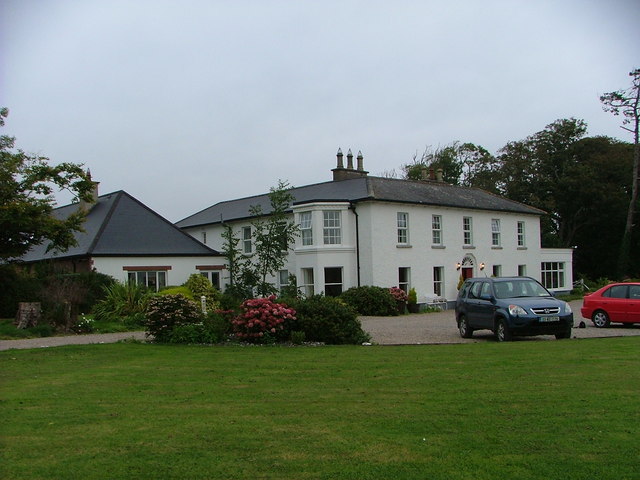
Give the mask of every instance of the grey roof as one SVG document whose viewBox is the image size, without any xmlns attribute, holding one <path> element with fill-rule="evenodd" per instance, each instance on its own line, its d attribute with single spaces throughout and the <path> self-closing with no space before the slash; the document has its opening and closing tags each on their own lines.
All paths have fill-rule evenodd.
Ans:
<svg viewBox="0 0 640 480">
<path fill-rule="evenodd" d="M 130 195 L 123 191 L 118 191 L 113 193 L 100 196 L 89 212 L 83 225 L 84 232 L 76 232 L 75 237 L 78 245 L 64 252 L 46 251 L 46 243 L 34 247 L 19 260 L 31 262 L 47 259 L 89 256 L 201 256 L 221 255 L 220 253 L 206 246 L 184 232 Z M 55 209 L 52 213 L 59 218 L 65 218 L 78 209 L 80 205 L 76 203 Z"/>
<path fill-rule="evenodd" d="M 541 215 L 545 213 L 541 210 L 510 200 L 480 189 L 451 185 L 445 183 L 432 181 L 418 181 L 365 176 L 339 181 L 333 181 L 294 188 L 291 191 L 295 199 L 293 205 L 324 201 L 331 202 L 343 201 L 355 203 L 367 201 L 383 201 L 435 206 L 516 213 L 534 215 Z M 181 228 L 187 228 L 249 218 L 249 210 L 251 206 L 260 205 L 264 214 L 271 211 L 268 194 L 261 195 L 218 203 L 180 221 L 176 225 Z"/>
</svg>

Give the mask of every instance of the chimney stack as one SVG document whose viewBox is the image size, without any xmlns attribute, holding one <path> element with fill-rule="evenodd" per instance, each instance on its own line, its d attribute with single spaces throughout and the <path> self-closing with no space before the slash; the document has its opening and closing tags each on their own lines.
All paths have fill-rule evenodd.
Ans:
<svg viewBox="0 0 640 480">
<path fill-rule="evenodd" d="M 337 154 L 337 164 L 336 168 L 332 169 L 334 182 L 353 178 L 366 177 L 368 172 L 364 170 L 363 157 L 362 152 L 358 150 L 357 163 L 357 169 L 354 169 L 353 156 L 351 149 L 348 150 L 347 157 L 347 167 L 344 167 L 342 150 L 339 147 Z"/>
<path fill-rule="evenodd" d="M 442 168 L 438 168 L 436 171 L 436 181 L 442 183 L 444 182 L 443 177 L 443 170 Z"/>
<path fill-rule="evenodd" d="M 99 195 L 99 182 L 92 181 L 91 174 L 90 170 L 87 170 L 87 176 L 92 185 L 91 190 L 89 194 L 90 198 L 88 201 L 80 199 L 79 204 L 80 208 L 89 211 L 97 203 Z"/>
</svg>

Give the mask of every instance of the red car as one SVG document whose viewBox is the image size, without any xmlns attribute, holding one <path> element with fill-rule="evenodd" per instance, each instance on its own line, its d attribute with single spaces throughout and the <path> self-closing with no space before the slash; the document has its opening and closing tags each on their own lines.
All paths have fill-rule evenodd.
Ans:
<svg viewBox="0 0 640 480">
<path fill-rule="evenodd" d="M 592 320 L 595 326 L 599 328 L 608 327 L 611 322 L 629 324 L 640 323 L 640 283 L 614 283 L 601 288 L 595 292 L 584 297 L 581 312 L 582 316 Z"/>
</svg>

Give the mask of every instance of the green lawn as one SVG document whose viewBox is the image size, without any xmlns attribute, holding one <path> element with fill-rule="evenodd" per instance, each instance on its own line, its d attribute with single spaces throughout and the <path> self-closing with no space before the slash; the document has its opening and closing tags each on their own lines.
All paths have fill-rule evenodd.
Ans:
<svg viewBox="0 0 640 480">
<path fill-rule="evenodd" d="M 339 479 L 550 479 L 619 480 L 640 478 L 640 337 L 628 338 L 401 347 L 199 347 L 114 344 L 0 352 L 0 479 Z"/>
</svg>

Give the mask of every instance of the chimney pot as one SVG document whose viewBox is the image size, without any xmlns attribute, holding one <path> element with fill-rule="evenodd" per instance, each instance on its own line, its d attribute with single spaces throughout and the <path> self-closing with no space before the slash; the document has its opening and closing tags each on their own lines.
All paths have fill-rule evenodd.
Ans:
<svg viewBox="0 0 640 480">
<path fill-rule="evenodd" d="M 353 170 L 353 155 L 351 151 L 351 149 L 349 149 L 347 155 L 347 169 Z"/>
<path fill-rule="evenodd" d="M 364 171 L 363 160 L 363 156 L 361 151 L 359 151 L 357 157 L 357 170 L 360 171 Z"/>
<path fill-rule="evenodd" d="M 343 154 L 341 148 L 339 148 L 337 154 L 337 168 L 344 168 L 343 158 Z"/>
<path fill-rule="evenodd" d="M 442 168 L 438 168 L 436 172 L 436 180 L 441 183 L 444 182 L 443 177 L 443 170 Z"/>
</svg>

